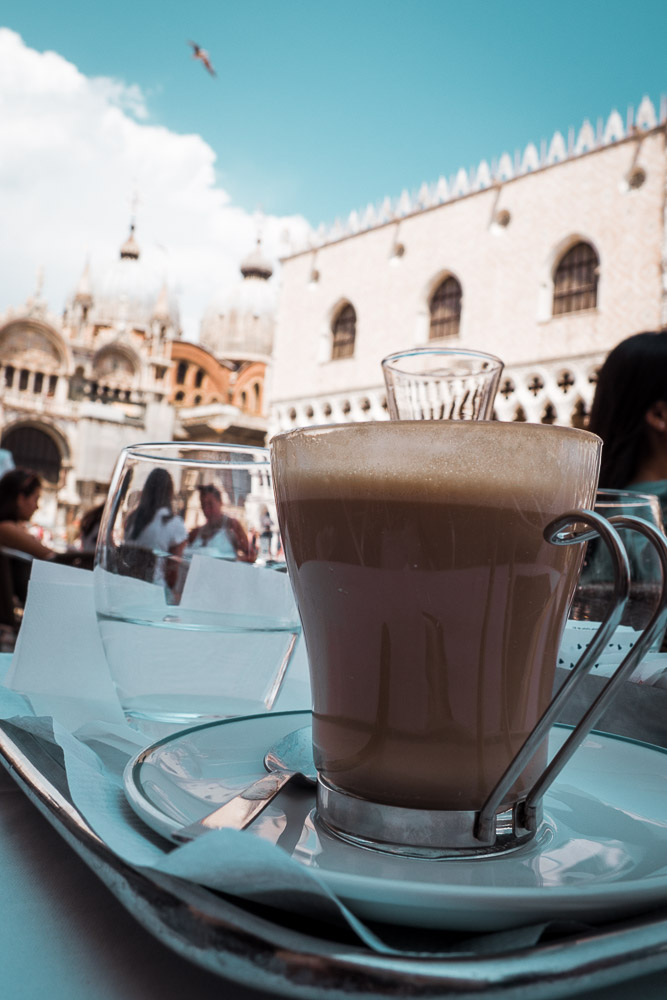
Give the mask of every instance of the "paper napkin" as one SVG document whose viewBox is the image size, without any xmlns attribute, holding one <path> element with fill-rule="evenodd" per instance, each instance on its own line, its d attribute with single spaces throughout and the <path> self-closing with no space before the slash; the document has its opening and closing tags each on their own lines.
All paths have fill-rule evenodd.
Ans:
<svg viewBox="0 0 667 1000">
<path fill-rule="evenodd" d="M 93 718 L 110 723 L 124 723 L 124 718 L 109 674 L 96 620 L 91 572 L 40 560 L 34 560 L 23 620 L 10 669 L 5 682 L 6 686 L 29 696 L 37 714 L 51 715 L 68 728 L 73 729 Z"/>
<path fill-rule="evenodd" d="M 71 732 L 92 720 L 112 725 L 126 724 L 109 671 L 97 623 L 92 572 L 45 561 L 34 560 L 23 621 L 5 686 L 28 696 L 37 714 L 51 716 Z M 310 687 L 305 646 L 301 637 L 298 642 L 289 666 L 283 687 L 274 705 L 274 711 L 310 708 Z M 287 575 L 256 569 L 257 578 L 265 576 L 276 577 L 276 592 L 281 612 L 287 614 L 294 604 Z M 164 601 L 163 590 L 141 581 L 129 579 L 128 584 L 138 588 L 142 604 Z M 210 587 L 211 602 L 219 598 L 216 577 L 205 569 L 200 576 L 202 589 Z M 158 727 L 147 724 L 144 731 L 149 738 L 158 738 L 176 727 Z M 216 563 L 220 560 L 207 559 L 200 562 Z M 251 671 L 254 664 L 247 664 L 247 670 Z M 150 641 L 156 641 L 154 631 Z"/>
</svg>

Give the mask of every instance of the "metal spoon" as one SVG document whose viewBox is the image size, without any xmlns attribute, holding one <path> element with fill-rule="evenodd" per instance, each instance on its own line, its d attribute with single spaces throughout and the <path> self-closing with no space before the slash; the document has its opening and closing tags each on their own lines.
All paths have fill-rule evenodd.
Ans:
<svg viewBox="0 0 667 1000">
<path fill-rule="evenodd" d="M 311 727 L 307 726 L 288 734 L 265 754 L 264 765 L 269 773 L 258 779 L 243 791 L 203 818 L 172 833 L 172 839 L 180 843 L 190 841 L 208 830 L 227 828 L 243 830 L 258 816 L 288 782 L 295 780 L 311 785 L 316 782 L 317 774 L 313 760 Z"/>
</svg>

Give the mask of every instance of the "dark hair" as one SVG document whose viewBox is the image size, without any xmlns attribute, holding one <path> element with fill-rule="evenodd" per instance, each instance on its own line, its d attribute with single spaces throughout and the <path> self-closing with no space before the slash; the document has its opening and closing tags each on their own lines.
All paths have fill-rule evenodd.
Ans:
<svg viewBox="0 0 667 1000">
<path fill-rule="evenodd" d="M 659 401 L 667 401 L 667 331 L 661 332 L 642 332 L 625 339 L 609 353 L 599 373 L 588 428 L 603 439 L 603 445 L 599 486 L 606 488 L 624 488 L 635 479 L 637 469 L 648 453 L 649 442 L 645 417 L 652 405 Z"/>
<path fill-rule="evenodd" d="M 126 530 L 130 540 L 135 540 L 153 519 L 158 510 L 162 508 L 168 508 L 169 513 L 164 519 L 166 523 L 173 515 L 171 507 L 174 491 L 172 478 L 166 470 L 161 468 L 155 468 L 150 473 L 147 478 L 142 491 L 138 507 L 132 512 L 128 518 Z"/>
<path fill-rule="evenodd" d="M 16 468 L 6 472 L 0 479 L 0 521 L 16 521 L 19 517 L 17 503 L 19 495 L 28 496 L 41 486 L 41 478 L 32 471 L 20 468 Z"/>
<path fill-rule="evenodd" d="M 207 485 L 203 485 L 198 487 L 198 491 L 200 495 L 200 500 L 206 495 L 212 495 L 222 504 L 222 495 L 220 490 L 214 485 L 209 484 Z"/>
</svg>

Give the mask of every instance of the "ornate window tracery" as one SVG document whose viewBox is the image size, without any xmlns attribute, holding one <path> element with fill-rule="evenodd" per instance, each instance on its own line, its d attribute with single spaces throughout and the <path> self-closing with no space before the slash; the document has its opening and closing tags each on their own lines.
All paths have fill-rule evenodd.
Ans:
<svg viewBox="0 0 667 1000">
<path fill-rule="evenodd" d="M 129 357 L 119 351 L 112 349 L 105 350 L 96 357 L 94 364 L 94 373 L 96 378 L 126 379 L 134 377 L 135 373 L 135 368 Z"/>
</svg>

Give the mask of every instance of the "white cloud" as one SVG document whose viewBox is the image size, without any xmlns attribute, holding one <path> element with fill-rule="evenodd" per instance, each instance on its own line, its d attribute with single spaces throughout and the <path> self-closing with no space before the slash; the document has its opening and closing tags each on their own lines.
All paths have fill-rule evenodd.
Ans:
<svg viewBox="0 0 667 1000">
<path fill-rule="evenodd" d="M 77 68 L 55 52 L 40 53 L 27 47 L 17 33 L 0 27 L 0 313 L 10 306 L 19 306 L 34 289 L 37 268 L 45 269 L 44 294 L 53 312 L 60 312 L 89 254 L 94 278 L 115 258 L 127 234 L 133 191 L 138 193 L 137 240 L 144 256 L 165 274 L 178 295 L 185 338 L 197 339 L 201 316 L 208 301 L 237 279 L 239 261 L 252 249 L 257 231 L 254 216 L 230 202 L 229 194 L 215 185 L 215 152 L 199 135 L 180 135 L 148 122 L 150 111 L 141 88 L 108 78 L 86 78 Z M 309 228 L 304 218 L 268 216 L 263 223 L 264 252 L 274 260 L 284 251 L 283 234 L 288 231 L 301 241 Z"/>
</svg>

